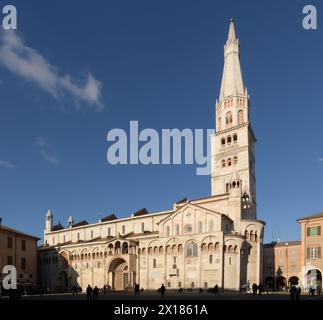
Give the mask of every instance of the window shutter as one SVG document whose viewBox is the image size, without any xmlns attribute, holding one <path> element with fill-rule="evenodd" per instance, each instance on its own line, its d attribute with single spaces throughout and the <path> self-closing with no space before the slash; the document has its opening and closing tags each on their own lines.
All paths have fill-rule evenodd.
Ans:
<svg viewBox="0 0 323 320">
<path fill-rule="evenodd" d="M 318 235 L 321 235 L 321 226 L 319 226 L 318 229 Z"/>
<path fill-rule="evenodd" d="M 321 247 L 318 247 L 318 258 L 321 258 Z"/>
<path fill-rule="evenodd" d="M 307 228 L 307 236 L 310 236 L 310 228 Z"/>
<path fill-rule="evenodd" d="M 307 248 L 307 259 L 310 259 L 310 248 Z"/>
</svg>

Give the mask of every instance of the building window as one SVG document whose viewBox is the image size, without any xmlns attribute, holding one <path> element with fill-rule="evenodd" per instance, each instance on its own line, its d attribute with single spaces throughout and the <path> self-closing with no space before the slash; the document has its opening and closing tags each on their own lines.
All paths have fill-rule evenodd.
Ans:
<svg viewBox="0 0 323 320">
<path fill-rule="evenodd" d="M 142 221 L 141 226 L 141 232 L 144 233 L 145 229 L 144 223 Z"/>
<path fill-rule="evenodd" d="M 167 287 L 170 288 L 171 288 L 171 282 L 167 282 Z"/>
<path fill-rule="evenodd" d="M 79 242 L 80 238 L 80 233 L 77 233 L 77 239 Z"/>
<path fill-rule="evenodd" d="M 310 259 L 317 259 L 321 258 L 321 247 L 310 247 L 312 248 L 307 248 L 307 258 Z"/>
<path fill-rule="evenodd" d="M 232 164 L 232 159 L 230 158 L 228 158 L 227 163 L 227 164 L 229 168 Z"/>
<path fill-rule="evenodd" d="M 182 283 L 180 282 L 178 282 L 178 287 L 181 288 L 182 287 Z"/>
<path fill-rule="evenodd" d="M 180 231 L 179 233 L 179 225 L 177 223 L 176 228 L 176 235 L 179 235 Z"/>
<path fill-rule="evenodd" d="M 229 265 L 232 265 L 232 259 L 233 258 L 229 257 Z"/>
<path fill-rule="evenodd" d="M 212 264 L 213 262 L 213 255 L 210 255 L 209 258 L 209 263 Z"/>
<path fill-rule="evenodd" d="M 125 225 L 123 225 L 122 228 L 122 234 L 125 234 Z"/>
<path fill-rule="evenodd" d="M 233 137 L 233 141 L 235 144 L 238 140 L 238 138 L 237 134 L 234 134 Z"/>
<path fill-rule="evenodd" d="M 63 243 L 67 242 L 66 241 L 66 238 L 64 234 L 63 239 Z"/>
<path fill-rule="evenodd" d="M 213 232 L 214 230 L 214 223 L 212 219 L 209 223 L 209 232 Z"/>
<path fill-rule="evenodd" d="M 111 235 L 111 228 L 108 228 L 108 237 L 112 236 Z"/>
<path fill-rule="evenodd" d="M 12 237 L 8 237 L 7 240 L 7 247 L 8 249 L 12 249 L 13 247 L 13 241 Z"/>
<path fill-rule="evenodd" d="M 238 163 L 238 158 L 236 155 L 233 159 L 234 166 L 235 165 L 239 164 Z"/>
<path fill-rule="evenodd" d="M 222 160 L 221 164 L 222 168 L 225 168 L 226 165 L 226 161 L 224 160 Z"/>
<path fill-rule="evenodd" d="M 21 243 L 21 249 L 22 251 L 26 251 L 26 240 L 22 240 Z"/>
<path fill-rule="evenodd" d="M 153 268 L 156 268 L 157 262 L 156 264 L 156 259 L 153 259 Z"/>
<path fill-rule="evenodd" d="M 93 231 L 91 231 L 91 239 L 93 239 Z"/>
<path fill-rule="evenodd" d="M 317 227 L 311 227 L 307 228 L 307 236 L 310 236 L 321 235 L 321 227 L 319 226 L 315 226 Z"/>
<path fill-rule="evenodd" d="M 7 265 L 13 265 L 13 260 L 12 256 L 8 256 L 7 259 Z"/>
<path fill-rule="evenodd" d="M 204 282 L 204 288 L 208 288 L 208 283 L 206 282 Z"/>
<path fill-rule="evenodd" d="M 21 269 L 24 270 L 26 269 L 26 258 L 21 258 Z"/>
<path fill-rule="evenodd" d="M 226 193 L 230 192 L 229 191 L 229 183 L 226 183 Z"/>
<path fill-rule="evenodd" d="M 231 111 L 230 113 L 229 111 L 226 115 L 226 128 L 231 128 L 232 126 L 233 119 Z"/>
<path fill-rule="evenodd" d="M 188 257 L 197 257 L 198 255 L 198 248 L 196 243 L 192 242 L 187 245 L 187 250 L 186 252 Z"/>
<path fill-rule="evenodd" d="M 221 145 L 224 146 L 226 142 L 225 143 L 225 138 L 222 138 L 221 141 Z"/>
<path fill-rule="evenodd" d="M 169 237 L 170 235 L 170 228 L 168 225 L 166 228 L 166 236 Z"/>
<path fill-rule="evenodd" d="M 231 136 L 230 135 L 227 139 L 227 143 L 230 144 L 231 144 L 232 140 Z"/>
<path fill-rule="evenodd" d="M 173 257 L 173 263 L 176 264 L 176 257 Z M 175 268 L 176 268 L 176 267 L 175 266 Z"/>
<path fill-rule="evenodd" d="M 198 228 L 200 234 L 201 232 L 202 234 L 203 229 L 202 228 L 202 222 L 199 222 L 199 230 Z"/>
<path fill-rule="evenodd" d="M 184 229 L 185 231 L 185 233 L 191 233 L 192 231 L 192 226 L 190 225 L 186 225 Z"/>
</svg>

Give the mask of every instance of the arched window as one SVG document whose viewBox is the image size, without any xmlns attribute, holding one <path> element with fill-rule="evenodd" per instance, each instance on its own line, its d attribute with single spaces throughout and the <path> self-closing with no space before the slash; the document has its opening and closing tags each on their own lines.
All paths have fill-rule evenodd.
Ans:
<svg viewBox="0 0 323 320">
<path fill-rule="evenodd" d="M 239 164 L 238 163 L 238 158 L 236 155 L 233 159 L 234 166 L 235 165 Z"/>
<path fill-rule="evenodd" d="M 142 222 L 141 225 L 141 232 L 144 233 L 145 229 L 144 222 Z"/>
<path fill-rule="evenodd" d="M 125 225 L 122 225 L 122 234 L 125 234 Z"/>
<path fill-rule="evenodd" d="M 180 231 L 178 223 L 176 226 L 176 235 L 179 235 Z"/>
<path fill-rule="evenodd" d="M 209 232 L 213 232 L 214 230 L 214 224 L 213 220 L 210 220 L 209 225 Z"/>
<path fill-rule="evenodd" d="M 238 138 L 237 134 L 234 134 L 233 137 L 233 141 L 235 144 L 238 140 Z"/>
<path fill-rule="evenodd" d="M 213 262 L 213 255 L 210 255 L 209 258 L 209 263 L 212 264 Z"/>
<path fill-rule="evenodd" d="M 122 254 L 128 254 L 128 243 L 124 242 L 122 245 Z"/>
<path fill-rule="evenodd" d="M 238 113 L 238 123 L 239 125 L 243 123 L 244 121 L 244 119 L 243 110 L 239 110 Z"/>
<path fill-rule="evenodd" d="M 222 130 L 221 121 L 221 117 L 219 117 L 218 120 L 218 131 L 221 131 Z"/>
<path fill-rule="evenodd" d="M 224 146 L 226 142 L 224 137 L 223 139 L 222 137 L 221 141 L 221 145 Z"/>
<path fill-rule="evenodd" d="M 232 116 L 232 112 L 228 112 L 226 115 L 226 128 L 228 128 L 232 127 L 233 118 Z"/>
<path fill-rule="evenodd" d="M 226 161 L 223 159 L 221 162 L 222 169 L 223 167 L 224 169 L 226 165 Z"/>
<path fill-rule="evenodd" d="M 230 144 L 231 144 L 232 140 L 231 136 L 230 136 L 228 137 L 227 138 L 227 143 Z"/>
<path fill-rule="evenodd" d="M 198 225 L 199 227 L 198 226 L 199 233 L 202 233 L 203 229 L 202 228 L 202 222 L 200 221 Z"/>
<path fill-rule="evenodd" d="M 166 228 L 166 236 L 170 237 L 168 236 L 170 236 L 170 228 L 168 225 Z"/>
<path fill-rule="evenodd" d="M 227 163 L 227 164 L 229 168 L 232 164 L 232 162 L 231 158 L 228 158 Z"/>
<path fill-rule="evenodd" d="M 189 257 L 197 257 L 198 255 L 198 247 L 196 243 L 192 242 L 187 245 L 186 255 Z"/>
<path fill-rule="evenodd" d="M 156 268 L 156 263 L 157 265 L 156 260 L 156 259 L 153 259 L 153 268 Z"/>
</svg>

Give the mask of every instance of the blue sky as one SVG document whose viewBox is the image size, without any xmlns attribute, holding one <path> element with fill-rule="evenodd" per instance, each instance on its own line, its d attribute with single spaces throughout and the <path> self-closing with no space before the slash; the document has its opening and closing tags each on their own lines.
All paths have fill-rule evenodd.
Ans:
<svg viewBox="0 0 323 320">
<path fill-rule="evenodd" d="M 305 31 L 302 27 L 302 8 L 307 4 L 303 1 L 203 1 L 177 0 L 65 1 L 11 1 L 18 9 L 18 31 L 14 43 L 6 41 L 4 33 L 0 34 L 0 49 L 19 50 L 21 60 L 36 56 L 33 66 L 39 74 L 26 75 L 25 64 L 18 65 L 2 57 L 0 64 L 0 214 L 5 224 L 42 237 L 45 212 L 51 207 L 56 220 L 64 224 L 70 214 L 76 221 L 84 219 L 93 222 L 110 213 L 125 216 L 145 207 L 150 211 L 167 210 L 176 201 L 184 197 L 195 198 L 210 194 L 210 177 L 196 175 L 194 166 L 110 166 L 106 160 L 106 153 L 109 145 L 106 141 L 107 132 L 114 127 L 128 129 L 130 120 L 138 120 L 141 128 L 214 128 L 214 104 L 219 93 L 223 64 L 223 46 L 226 40 L 230 16 L 235 16 L 237 33 L 241 43 L 241 59 L 245 82 L 251 95 L 253 127 L 258 140 L 256 154 L 258 217 L 267 222 L 265 241 L 300 239 L 300 231 L 296 219 L 302 216 L 322 211 L 323 147 L 322 131 L 323 37 L 321 28 L 323 8 L 319 1 L 311 1 L 318 9 L 318 31 Z M 1 7 L 9 2 L 0 0 Z"/>
</svg>

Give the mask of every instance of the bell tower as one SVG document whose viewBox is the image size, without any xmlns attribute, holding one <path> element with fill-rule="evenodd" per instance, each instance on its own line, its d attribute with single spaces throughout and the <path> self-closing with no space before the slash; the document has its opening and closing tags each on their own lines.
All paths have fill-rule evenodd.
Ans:
<svg viewBox="0 0 323 320">
<path fill-rule="evenodd" d="M 211 138 L 211 148 L 212 166 L 211 179 L 212 195 L 217 195 L 231 192 L 230 186 L 231 178 L 234 172 L 238 173 L 241 180 L 241 191 L 243 196 L 248 199 L 248 210 L 243 210 L 242 217 L 249 218 L 256 218 L 256 189 L 255 166 L 255 147 L 256 139 L 252 129 L 249 114 L 250 104 L 250 100 L 247 89 L 244 85 L 240 62 L 240 43 L 236 36 L 235 27 L 233 18 L 231 18 L 228 37 L 227 41 L 224 47 L 224 66 L 220 94 L 215 106 L 216 110 L 216 129 L 215 133 Z"/>
</svg>

